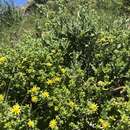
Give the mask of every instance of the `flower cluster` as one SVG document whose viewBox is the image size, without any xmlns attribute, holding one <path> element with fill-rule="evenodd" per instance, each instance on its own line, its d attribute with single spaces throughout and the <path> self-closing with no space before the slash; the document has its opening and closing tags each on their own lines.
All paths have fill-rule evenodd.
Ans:
<svg viewBox="0 0 130 130">
<path fill-rule="evenodd" d="M 21 108 L 19 104 L 17 102 L 13 107 L 12 105 L 11 111 L 13 114 L 18 115 L 21 113 Z"/>
<path fill-rule="evenodd" d="M 105 129 L 105 130 L 110 127 L 109 122 L 105 120 L 101 119 L 99 121 L 101 125 L 101 128 Z"/>
<path fill-rule="evenodd" d="M 88 105 L 89 109 L 89 111 L 93 113 L 97 112 L 98 108 L 97 104 L 93 103 L 89 103 L 89 107 Z"/>
<path fill-rule="evenodd" d="M 48 79 L 46 83 L 49 85 L 51 85 L 61 81 L 61 77 L 57 76 L 53 77 L 52 79 Z"/>
<path fill-rule="evenodd" d="M 3 56 L 1 57 L 0 58 L 0 64 L 3 64 L 7 59 L 7 58 Z"/>
<path fill-rule="evenodd" d="M 52 130 L 53 129 L 57 127 L 57 121 L 54 119 L 50 121 L 49 126 Z"/>
<path fill-rule="evenodd" d="M 34 128 L 35 124 L 34 121 L 33 121 L 29 119 L 29 122 L 28 120 L 27 124 L 29 128 Z"/>
</svg>

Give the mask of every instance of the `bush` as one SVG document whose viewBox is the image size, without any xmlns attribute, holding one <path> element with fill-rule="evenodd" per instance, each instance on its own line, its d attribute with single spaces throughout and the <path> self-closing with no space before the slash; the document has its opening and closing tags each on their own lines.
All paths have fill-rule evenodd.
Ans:
<svg viewBox="0 0 130 130">
<path fill-rule="evenodd" d="M 100 17 L 95 10 L 88 10 L 88 3 L 84 3 L 84 1 L 77 1 L 77 2 L 74 14 L 69 7 L 69 3 L 63 7 L 65 1 L 60 1 L 56 3 L 57 5 L 57 10 L 52 9 L 49 5 L 43 6 L 42 13 L 45 19 L 37 26 L 40 31 L 40 35 L 30 34 L 25 34 L 20 43 L 15 46 L 15 48 L 1 48 L 0 51 L 0 104 L 0 128 L 4 130 L 19 130 L 32 129 L 37 130 L 39 129 L 50 130 L 48 129 L 59 130 L 125 130 L 130 128 L 130 105 L 129 96 L 130 98 L 129 79 L 129 61 L 130 57 L 129 48 L 129 43 L 130 33 L 123 21 L 118 21 L 113 20 L 113 28 L 107 27 L 105 23 L 101 29 L 99 23 Z M 49 7 L 49 11 L 45 13 L 45 12 Z"/>
</svg>

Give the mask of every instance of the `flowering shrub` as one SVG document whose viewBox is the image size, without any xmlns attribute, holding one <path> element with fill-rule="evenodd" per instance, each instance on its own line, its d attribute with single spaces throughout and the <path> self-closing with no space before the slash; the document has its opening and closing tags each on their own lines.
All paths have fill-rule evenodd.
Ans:
<svg viewBox="0 0 130 130">
<path fill-rule="evenodd" d="M 0 51 L 0 115 L 0 129 L 5 130 L 24 130 L 28 129 L 41 130 L 113 130 L 125 130 L 130 128 L 130 103 L 129 99 L 130 95 L 129 80 L 130 75 L 129 71 L 130 47 L 129 42 L 130 34 L 129 30 L 121 28 L 117 30 L 105 30 L 103 27 L 101 30 L 97 30 L 95 21 L 93 21 L 93 17 L 88 17 L 90 12 L 93 14 L 94 12 L 89 11 L 84 7 L 77 6 L 79 10 L 72 15 L 70 10 L 65 5 L 64 9 L 61 3 L 65 1 L 60 1 L 58 10 L 56 10 L 58 15 L 54 12 L 50 14 L 46 13 L 42 35 L 36 38 L 34 34 L 25 34 L 20 43 L 15 46 L 15 48 L 1 48 Z M 65 13 L 68 13 L 67 17 Z"/>
</svg>

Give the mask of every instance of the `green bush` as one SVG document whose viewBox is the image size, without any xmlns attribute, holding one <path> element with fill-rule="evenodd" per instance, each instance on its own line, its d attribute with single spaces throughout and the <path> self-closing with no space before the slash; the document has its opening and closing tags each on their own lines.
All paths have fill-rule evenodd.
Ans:
<svg viewBox="0 0 130 130">
<path fill-rule="evenodd" d="M 130 103 L 129 99 L 130 95 L 129 81 L 130 73 L 129 69 L 130 65 L 129 61 L 130 57 L 130 47 L 129 43 L 130 33 L 126 27 L 126 23 L 124 23 L 124 19 L 119 18 L 118 20 L 112 19 L 113 21 L 112 27 L 108 26 L 106 28 L 107 23 L 101 26 L 102 17 L 94 10 L 88 10 L 90 9 L 87 2 L 83 1 L 75 1 L 76 8 L 70 9 L 70 5 L 74 2 L 65 4 L 67 1 L 57 1 L 56 5 L 58 9 L 51 8 L 50 3 L 48 5 L 39 7 L 44 18 L 43 21 L 38 20 L 39 24 L 36 28 L 36 34 L 25 34 L 19 44 L 16 45 L 15 48 L 0 48 L 0 128 L 3 130 L 26 130 L 30 129 L 39 130 L 47 130 L 51 129 L 56 130 L 125 130 L 130 128 Z M 75 13 L 71 11 L 75 9 Z"/>
</svg>

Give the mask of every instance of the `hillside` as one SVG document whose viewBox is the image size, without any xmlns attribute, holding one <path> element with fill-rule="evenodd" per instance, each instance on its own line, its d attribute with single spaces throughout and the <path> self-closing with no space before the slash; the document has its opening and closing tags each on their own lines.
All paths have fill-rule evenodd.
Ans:
<svg viewBox="0 0 130 130">
<path fill-rule="evenodd" d="M 49 0 L 47 1 L 35 0 L 22 7 L 16 7 L 9 4 L 0 4 L 0 130 L 130 130 L 130 30 L 129 7 L 129 0 L 70 0 L 55 0 L 57 1 Z"/>
</svg>

